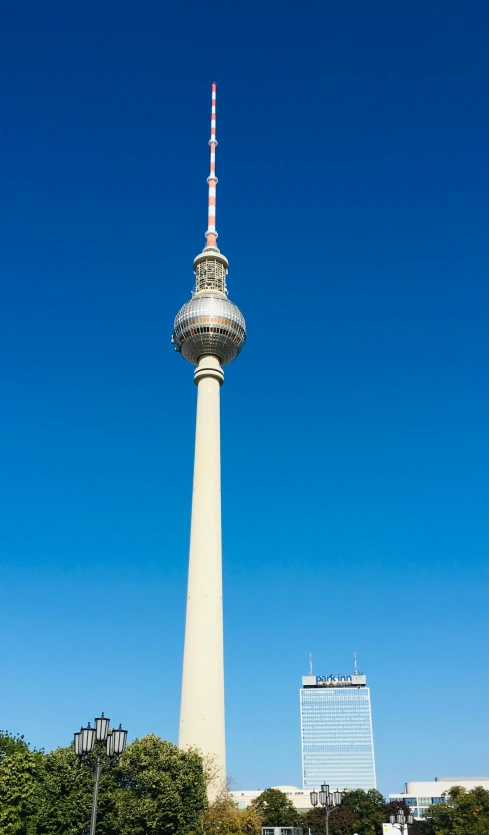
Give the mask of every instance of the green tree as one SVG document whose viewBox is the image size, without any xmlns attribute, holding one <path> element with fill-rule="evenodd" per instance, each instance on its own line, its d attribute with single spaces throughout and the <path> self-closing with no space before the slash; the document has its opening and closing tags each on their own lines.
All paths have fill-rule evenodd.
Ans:
<svg viewBox="0 0 489 835">
<path fill-rule="evenodd" d="M 386 816 L 384 799 L 381 793 L 374 789 L 366 791 L 360 789 L 344 792 L 342 798 L 342 808 L 349 809 L 355 817 L 355 827 L 353 831 L 358 833 L 358 835 L 377 835 L 382 832 L 382 824 L 389 820 Z"/>
<path fill-rule="evenodd" d="M 240 811 L 240 828 L 242 835 L 261 835 L 261 830 L 262 822 L 258 811 L 250 806 L 250 807 Z"/>
<path fill-rule="evenodd" d="M 462 787 L 457 786 L 450 789 L 446 794 L 447 804 L 436 804 L 429 807 L 425 813 L 426 823 L 423 832 L 427 835 L 489 835 L 489 792 L 481 787 L 468 791 Z"/>
<path fill-rule="evenodd" d="M 88 831 L 92 803 L 93 781 L 92 771 L 80 764 L 74 753 L 73 746 L 67 748 L 58 748 L 45 755 L 39 769 L 35 794 L 36 798 L 36 810 L 29 822 L 28 835 L 85 835 Z M 111 798 L 114 787 L 114 773 L 109 771 L 102 774 L 97 832 L 101 835 L 111 835 L 110 827 L 107 827 L 107 813 L 113 809 Z"/>
<path fill-rule="evenodd" d="M 239 811 L 229 792 L 223 791 L 217 798 L 201 815 L 197 831 L 206 835 L 238 835 L 240 832 L 239 819 Z"/>
<path fill-rule="evenodd" d="M 37 773 L 42 756 L 42 752 L 31 751 L 23 738 L 1 731 L 0 736 L 0 834 L 5 835 L 26 835 L 29 820 L 35 810 L 35 792 L 37 781 Z"/>
<path fill-rule="evenodd" d="M 402 810 L 407 816 L 410 812 L 409 807 L 402 801 L 385 802 L 383 796 L 376 790 L 365 791 L 361 790 L 345 791 L 342 796 L 342 804 L 331 811 L 329 819 L 329 835 L 352 835 L 356 832 L 360 835 L 382 835 L 382 824 L 388 822 L 390 815 Z M 325 831 L 324 814 L 319 807 L 309 811 L 303 826 L 311 829 L 312 835 L 324 835 Z M 421 835 L 422 830 L 420 824 L 415 822 L 409 829 L 409 835 Z"/>
<path fill-rule="evenodd" d="M 0 730 L 0 760 L 6 755 L 16 752 L 23 752 L 30 749 L 29 744 L 25 742 L 24 737 L 19 735 L 15 735 L 8 732 Z"/>
<path fill-rule="evenodd" d="M 263 826 L 277 827 L 282 826 L 296 826 L 298 819 L 297 812 L 293 804 L 281 790 L 272 788 L 267 789 L 251 802 L 250 806 L 259 813 Z"/>
<path fill-rule="evenodd" d="M 118 768 L 114 770 L 117 785 L 113 796 L 115 811 L 113 835 L 167 835 L 171 833 L 186 835 L 196 829 L 201 815 L 207 804 L 205 779 L 202 760 L 197 751 L 193 750 L 182 751 L 170 742 L 160 740 L 156 735 L 150 735 L 132 743 L 122 756 Z"/>
<path fill-rule="evenodd" d="M 330 835 L 352 835 L 356 830 L 356 824 L 357 820 L 353 811 L 341 805 L 332 810 L 329 817 L 329 831 Z M 309 827 L 313 835 L 325 835 L 325 814 L 317 807 L 312 809 L 307 813 L 306 820 L 301 824 L 306 831 Z"/>
<path fill-rule="evenodd" d="M 204 835 L 260 835 L 261 829 L 261 819 L 257 810 L 250 807 L 240 811 L 228 790 L 224 790 L 200 817 L 198 832 Z"/>
<path fill-rule="evenodd" d="M 202 760 L 196 751 L 183 751 L 151 734 L 128 745 L 118 764 L 102 773 L 100 788 L 96 835 L 186 835 L 196 829 L 199 818 L 207 802 Z M 87 767 L 78 763 L 72 747 L 57 749 L 44 757 L 38 772 L 35 791 L 36 810 L 29 820 L 26 835 L 87 835 L 92 801 L 93 775 Z"/>
</svg>

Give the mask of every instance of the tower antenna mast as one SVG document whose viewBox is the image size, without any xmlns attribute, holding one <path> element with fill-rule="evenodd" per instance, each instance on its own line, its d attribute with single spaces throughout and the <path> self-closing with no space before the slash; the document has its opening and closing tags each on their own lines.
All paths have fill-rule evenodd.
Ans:
<svg viewBox="0 0 489 835">
<path fill-rule="evenodd" d="M 312 676 L 313 674 L 313 668 L 312 653 L 310 653 L 309 656 L 309 675 Z"/>
<path fill-rule="evenodd" d="M 357 661 L 357 655 L 355 650 L 354 652 L 354 676 L 358 676 Z"/>
<path fill-rule="evenodd" d="M 215 160 L 217 143 L 216 134 L 216 84 L 213 82 L 211 97 L 211 132 L 209 141 L 210 151 L 210 170 L 208 180 L 208 225 L 206 233 L 206 245 L 203 251 L 212 250 L 218 250 L 217 244 L 216 217 L 216 187 L 218 182 L 215 171 Z"/>
</svg>

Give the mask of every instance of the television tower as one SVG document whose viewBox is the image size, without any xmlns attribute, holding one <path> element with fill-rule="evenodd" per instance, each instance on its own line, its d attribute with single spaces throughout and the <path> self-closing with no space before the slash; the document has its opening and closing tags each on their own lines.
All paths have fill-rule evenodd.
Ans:
<svg viewBox="0 0 489 835">
<path fill-rule="evenodd" d="M 197 411 L 186 618 L 179 735 L 179 748 L 196 747 L 208 758 L 213 778 L 208 789 L 210 800 L 218 794 L 226 779 L 225 744 L 221 520 L 220 460 L 220 388 L 224 380 L 222 366 L 233 361 L 242 349 L 246 339 L 245 321 L 239 309 L 227 297 L 226 281 L 228 262 L 217 246 L 217 233 L 215 224 L 217 179 L 215 171 L 216 133 L 216 85 L 212 84 L 210 171 L 208 179 L 208 223 L 205 248 L 194 260 L 195 286 L 191 299 L 184 304 L 175 318 L 172 342 L 185 359 L 195 365 L 194 381 L 197 386 Z"/>
</svg>

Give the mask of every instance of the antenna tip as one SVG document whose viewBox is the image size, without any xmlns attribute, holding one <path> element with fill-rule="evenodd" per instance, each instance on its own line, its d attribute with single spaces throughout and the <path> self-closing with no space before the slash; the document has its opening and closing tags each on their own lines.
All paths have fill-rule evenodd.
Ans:
<svg viewBox="0 0 489 835">
<path fill-rule="evenodd" d="M 212 91 L 215 92 L 216 90 L 216 83 L 212 83 Z"/>
</svg>

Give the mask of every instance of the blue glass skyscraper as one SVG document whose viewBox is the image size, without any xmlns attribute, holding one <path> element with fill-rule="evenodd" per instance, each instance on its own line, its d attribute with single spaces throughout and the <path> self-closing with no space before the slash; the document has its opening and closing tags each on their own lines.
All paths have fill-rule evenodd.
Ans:
<svg viewBox="0 0 489 835">
<path fill-rule="evenodd" d="M 357 674 L 352 676 L 303 676 L 300 694 L 303 784 L 304 789 L 318 789 L 324 781 L 333 789 L 361 789 L 368 790 L 376 787 L 376 780 L 370 698 L 370 691 L 366 684 L 366 676 Z"/>
</svg>

